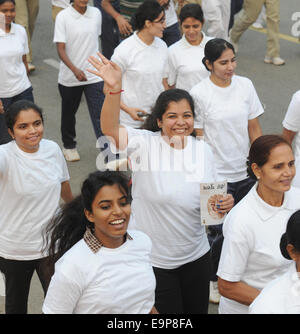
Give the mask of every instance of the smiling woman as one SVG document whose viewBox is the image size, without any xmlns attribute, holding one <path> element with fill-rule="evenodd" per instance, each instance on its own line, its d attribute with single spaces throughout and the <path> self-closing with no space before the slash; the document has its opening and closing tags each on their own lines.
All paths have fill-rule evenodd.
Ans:
<svg viewBox="0 0 300 334">
<path fill-rule="evenodd" d="M 120 172 L 97 172 L 89 175 L 83 183 L 81 191 L 81 195 L 63 207 L 61 211 L 48 226 L 47 235 L 48 242 L 47 247 L 50 252 L 50 263 L 55 266 L 55 272 L 52 278 L 43 307 L 43 313 L 72 313 L 117 314 L 124 313 L 135 314 L 155 312 L 154 301 L 155 279 L 150 261 L 151 241 L 144 233 L 134 230 L 127 231 L 131 211 L 129 190 L 127 178 Z"/>
<path fill-rule="evenodd" d="M 279 246 L 281 237 L 285 230 L 289 217 L 300 208 L 300 190 L 290 186 L 295 175 L 294 156 L 290 144 L 280 136 L 274 135 L 265 135 L 256 139 L 251 146 L 249 154 L 248 167 L 248 172 L 251 178 L 255 179 L 257 183 L 244 198 L 238 206 L 234 207 L 226 218 L 223 226 L 224 240 L 220 262 L 217 274 L 219 278 L 219 289 L 222 296 L 219 307 L 219 313 L 247 313 L 249 306 L 268 282 L 278 277 L 285 272 L 290 264 L 288 260 L 282 257 Z"/>
</svg>

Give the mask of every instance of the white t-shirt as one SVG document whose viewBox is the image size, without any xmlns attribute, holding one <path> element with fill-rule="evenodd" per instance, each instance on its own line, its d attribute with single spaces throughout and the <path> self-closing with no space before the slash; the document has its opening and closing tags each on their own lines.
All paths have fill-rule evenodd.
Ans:
<svg viewBox="0 0 300 334">
<path fill-rule="evenodd" d="M 29 52 L 28 47 L 28 43 L 26 31 L 21 25 L 12 23 L 10 32 L 0 34 L 0 98 L 9 98 L 17 95 L 23 92 L 31 86 L 30 82 L 27 75 L 25 66 L 22 59 L 23 55 L 25 55 Z"/>
<path fill-rule="evenodd" d="M 252 303 L 249 307 L 249 314 L 300 314 L 300 279 L 299 275 L 296 270 L 296 266 L 294 261 L 286 273 L 274 280 L 267 284 L 258 296 Z"/>
<path fill-rule="evenodd" d="M 120 43 L 114 51 L 111 60 L 120 66 L 123 75 L 122 80 L 122 87 L 124 91 L 121 96 L 122 102 L 129 107 L 134 107 L 139 108 L 149 113 L 158 96 L 164 89 L 162 81 L 165 76 L 167 61 L 167 46 L 164 41 L 156 37 L 151 45 L 146 45 L 135 33 Z M 129 114 L 122 110 L 120 112 L 120 124 L 138 128 L 142 125 L 142 122 L 133 120 Z"/>
<path fill-rule="evenodd" d="M 293 185 L 297 187 L 300 187 L 300 137 L 299 133 L 300 129 L 300 90 L 293 95 L 286 114 L 284 119 L 282 123 L 284 128 L 286 128 L 286 129 L 297 133 L 294 140 L 293 145 L 296 163 L 296 171 L 299 171 L 296 175 L 293 181 Z"/>
<path fill-rule="evenodd" d="M 63 85 L 68 87 L 84 85 L 102 81 L 102 79 L 86 71 L 88 68 L 92 68 L 88 61 L 88 56 L 93 56 L 97 57 L 97 52 L 99 52 L 99 36 L 101 33 L 102 18 L 101 13 L 97 8 L 89 6 L 84 14 L 81 14 L 71 6 L 58 13 L 55 23 L 54 38 L 55 43 L 60 42 L 65 43 L 66 53 L 73 64 L 84 72 L 87 78 L 87 81 L 78 81 L 72 71 L 61 61 L 58 78 L 58 82 Z"/>
<path fill-rule="evenodd" d="M 184 89 L 189 91 L 197 84 L 204 79 L 208 77 L 210 73 L 205 67 L 202 62 L 204 55 L 204 48 L 207 42 L 213 38 L 206 36 L 202 31 L 203 39 L 199 45 L 191 45 L 186 39 L 184 34 L 182 39 L 170 46 L 168 50 L 168 83 L 170 86 L 175 84 L 177 88 Z"/>
<path fill-rule="evenodd" d="M 129 225 L 136 229 L 141 230 L 151 238 L 153 244 L 152 253 L 152 264 L 156 267 L 168 269 L 173 269 L 199 258 L 208 252 L 209 246 L 205 229 L 200 220 L 200 182 L 211 182 L 217 179 L 214 166 L 214 161 L 211 150 L 206 143 L 189 136 L 187 146 L 181 150 L 173 149 L 163 138 L 159 132 L 153 132 L 145 130 L 140 130 L 127 127 L 128 133 L 128 154 L 130 158 L 132 173 L 132 219 Z"/>
<path fill-rule="evenodd" d="M 40 143 L 39 150 L 34 153 L 27 153 L 21 150 L 14 141 L 4 145 L 0 145 L 0 230 L 0 256 L 7 259 L 22 260 L 31 260 L 43 257 L 42 250 L 43 243 L 42 232 L 45 227 L 54 214 L 58 207 L 61 193 L 61 183 L 69 179 L 69 174 L 64 157 L 58 145 L 54 142 L 49 140 L 43 139 Z"/>
<path fill-rule="evenodd" d="M 209 143 L 213 150 L 216 160 L 216 167 L 219 175 L 229 182 L 236 182 L 247 178 L 247 173 L 246 164 L 250 143 L 248 129 L 248 121 L 261 115 L 264 111 L 251 80 L 247 78 L 235 75 L 232 79 L 231 85 L 224 88 L 217 86 L 208 77 L 192 88 L 190 93 L 194 99 L 196 116 L 195 123 L 195 128 L 204 129 L 204 139 Z"/>
<path fill-rule="evenodd" d="M 259 290 L 263 289 L 267 283 L 283 274 L 291 263 L 291 261 L 284 258 L 281 253 L 279 245 L 282 234 L 285 232 L 288 219 L 296 210 L 300 208 L 300 190 L 292 187 L 289 191 L 284 194 L 284 201 L 281 207 L 274 207 L 269 205 L 260 198 L 256 191 L 257 183 L 244 198 L 244 199 L 233 208 L 225 219 L 223 227 L 224 240 L 217 275 L 223 279 L 232 282 L 243 282 Z M 239 303 L 221 296 L 219 307 L 219 313 L 248 313 L 248 306 Z"/>
<path fill-rule="evenodd" d="M 67 8 L 70 4 L 70 0 L 52 0 L 52 5 L 55 6 L 62 8 Z"/>
<path fill-rule="evenodd" d="M 149 237 L 139 231 L 128 230 L 132 240 L 127 239 L 123 245 L 115 249 L 102 247 L 98 252 L 93 253 L 84 240 L 82 239 L 69 250 L 55 265 L 55 273 L 51 281 L 43 306 L 43 313 L 49 314 L 145 314 L 150 312 L 154 304 L 154 295 L 156 282 L 150 261 L 151 243 Z"/>
<path fill-rule="evenodd" d="M 177 23 L 178 22 L 178 18 L 176 13 L 174 4 L 173 0 L 170 0 L 169 5 L 169 7 L 165 10 L 166 26 L 167 28 Z"/>
</svg>

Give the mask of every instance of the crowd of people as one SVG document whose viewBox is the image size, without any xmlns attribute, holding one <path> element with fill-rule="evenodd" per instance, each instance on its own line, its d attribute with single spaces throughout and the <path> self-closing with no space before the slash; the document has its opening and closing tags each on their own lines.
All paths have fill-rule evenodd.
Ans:
<svg viewBox="0 0 300 334">
<path fill-rule="evenodd" d="M 43 139 L 44 125 L 42 108 L 35 104 L 29 74 L 33 71 L 31 39 L 38 10 L 38 0 L 0 0 L 0 13 L 5 19 L 0 35 L 0 258 L 0 277 L 5 283 L 5 313 L 10 314 L 26 314 L 32 275 L 36 270 L 44 292 L 43 313 L 150 314 L 207 314 L 209 302 L 219 303 L 219 314 L 262 313 L 300 313 L 299 271 L 300 267 L 300 182 L 296 171 L 299 165 L 300 90 L 293 95 L 282 125 L 282 134 L 263 134 L 259 119 L 264 110 L 252 81 L 235 73 L 237 44 L 243 32 L 262 15 L 266 16 L 268 40 L 265 64 L 282 65 L 286 62 L 279 56 L 279 0 L 254 2 L 249 0 L 238 1 L 126 0 L 94 0 L 93 6 L 86 0 L 52 0 L 52 18 L 55 23 L 53 39 L 61 62 L 58 77 L 58 88 L 61 98 L 61 127 L 62 149 L 54 141 Z M 81 160 L 76 145 L 76 114 L 84 92 L 96 139 L 107 145 L 110 152 L 105 170 L 92 171 L 85 178 L 78 196 L 72 194 L 67 163 Z M 223 224 L 207 226 L 201 223 L 200 183 L 224 182 L 228 190 L 214 203 L 219 213 L 225 216 Z M 123 156 L 129 171 L 110 170 L 111 162 L 119 161 Z M 16 21 L 27 4 L 27 22 Z M 234 23 L 234 15 L 242 8 L 242 13 Z M 207 33 L 201 31 L 207 23 Z"/>
</svg>

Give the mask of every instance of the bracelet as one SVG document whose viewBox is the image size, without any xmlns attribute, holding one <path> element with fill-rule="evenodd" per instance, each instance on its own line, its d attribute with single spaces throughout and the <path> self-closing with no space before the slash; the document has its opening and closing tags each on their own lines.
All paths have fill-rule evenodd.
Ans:
<svg viewBox="0 0 300 334">
<path fill-rule="evenodd" d="M 111 95 L 114 95 L 119 94 L 125 90 L 120 89 L 122 90 L 115 92 L 111 92 L 110 90 L 109 94 Z"/>
</svg>

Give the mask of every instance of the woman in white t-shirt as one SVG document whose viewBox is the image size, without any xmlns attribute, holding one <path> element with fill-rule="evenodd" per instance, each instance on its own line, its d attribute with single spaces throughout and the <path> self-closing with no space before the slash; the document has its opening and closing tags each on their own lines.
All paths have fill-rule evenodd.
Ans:
<svg viewBox="0 0 300 334">
<path fill-rule="evenodd" d="M 157 313 L 154 307 L 155 279 L 150 261 L 151 241 L 144 233 L 134 230 L 127 230 L 131 212 L 128 180 L 123 173 L 109 171 L 103 172 L 97 171 L 89 175 L 83 183 L 80 196 L 64 206 L 49 226 L 48 233 L 48 246 L 51 262 L 55 262 L 55 272 L 52 278 L 43 306 L 43 313 L 50 314 L 138 314 Z"/>
<path fill-rule="evenodd" d="M 249 175 L 258 182 L 255 185 L 239 204 L 234 207 L 225 219 L 223 229 L 224 241 L 218 270 L 219 282 L 219 289 L 222 296 L 219 305 L 219 313 L 248 313 L 248 307 L 259 294 L 266 284 L 284 273 L 292 262 L 282 257 L 279 246 L 281 237 L 286 229 L 287 222 L 291 215 L 300 208 L 300 190 L 291 186 L 295 173 L 294 156 L 291 146 L 283 137 L 276 135 L 266 135 L 258 138 L 252 144 L 249 152 L 248 169 Z"/>
<path fill-rule="evenodd" d="M 169 88 L 181 88 L 190 91 L 191 88 L 200 82 L 200 81 L 209 76 L 210 73 L 203 64 L 202 60 L 204 56 L 204 48 L 208 40 L 213 39 L 205 35 L 202 29 L 204 22 L 203 12 L 201 8 L 198 4 L 187 4 L 181 9 L 179 18 L 183 35 L 180 41 L 172 45 L 168 49 L 168 76 L 165 80 Z"/>
<path fill-rule="evenodd" d="M 232 194 L 236 204 L 244 197 L 253 185 L 254 181 L 247 177 L 247 168 L 246 163 L 250 145 L 262 133 L 258 118 L 264 111 L 251 80 L 234 74 L 237 66 L 234 48 L 230 43 L 222 39 L 216 38 L 207 42 L 204 51 L 205 55 L 202 61 L 211 74 L 191 89 L 191 94 L 195 101 L 196 118 L 195 123 L 198 135 L 203 135 L 205 140 L 212 148 L 218 173 L 222 179 L 228 181 L 228 192 Z M 216 272 L 223 240 L 221 225 L 214 227 L 210 227 L 210 241 L 212 248 L 214 267 L 213 271 L 212 282 L 217 282 Z"/>
<path fill-rule="evenodd" d="M 7 314 L 27 314 L 27 303 L 32 275 L 36 270 L 45 293 L 49 283 L 46 273 L 45 259 L 47 255 L 42 252 L 43 241 L 42 232 L 47 225 L 58 208 L 60 198 L 69 202 L 72 198 L 69 182 L 69 175 L 65 160 L 59 146 L 53 141 L 42 139 L 44 129 L 41 109 L 30 101 L 20 100 L 10 106 L 5 115 L 8 131 L 14 140 L 6 144 L 0 146 L 0 270 L 5 276 L 6 293 L 5 308 Z"/>
<path fill-rule="evenodd" d="M 249 311 L 250 314 L 300 314 L 300 211 L 298 210 L 288 220 L 285 233 L 282 235 L 280 243 L 280 248 L 282 256 L 289 260 L 293 260 L 288 271 L 281 276 L 267 284 L 250 306 Z"/>
<path fill-rule="evenodd" d="M 63 150 L 66 160 L 71 161 L 76 161 L 81 159 L 76 147 L 76 113 L 79 107 L 84 92 L 88 109 L 95 134 L 97 139 L 102 136 L 99 118 L 104 98 L 103 89 L 103 82 L 100 78 L 96 78 L 86 71 L 88 64 L 87 59 L 91 54 L 95 55 L 99 50 L 99 36 L 101 33 L 101 13 L 97 8 L 87 5 L 87 1 L 75 0 L 71 0 L 71 5 L 57 14 L 55 23 L 54 36 L 54 42 L 56 43 L 58 54 L 61 60 L 58 78 L 58 86 L 62 101 L 61 104 L 61 131 L 63 146 Z"/>
<path fill-rule="evenodd" d="M 187 91 L 178 89 L 164 91 L 158 97 L 152 112 L 148 117 L 143 129 L 136 129 L 119 124 L 119 115 L 122 87 L 122 71 L 117 65 L 100 55 L 102 62 L 93 57 L 89 59 L 98 71 L 90 71 L 102 77 L 108 89 L 101 114 L 102 131 L 114 142 L 116 149 L 126 151 L 130 159 L 132 174 L 133 217 L 132 224 L 135 228 L 144 232 L 151 238 L 153 245 L 151 258 L 157 283 L 155 305 L 159 313 L 207 313 L 208 303 L 210 265 L 209 246 L 204 225 L 201 225 L 200 214 L 200 182 L 214 182 L 217 178 L 214 166 L 214 160 L 209 146 L 203 141 L 198 140 L 192 135 L 194 128 L 194 106 L 192 98 Z M 224 196 L 222 203 L 218 203 L 223 214 L 233 206 L 232 196 Z"/>
<path fill-rule="evenodd" d="M 32 91 L 32 87 L 27 75 L 28 71 L 26 56 L 28 52 L 28 44 L 27 35 L 25 29 L 20 25 L 13 23 L 16 13 L 14 0 L 0 0 L 0 15 L 1 22 L 5 22 L 5 26 L 0 26 L 0 108 L 0 145 L 9 142 L 11 138 L 8 133 L 4 118 L 4 113 L 13 102 L 23 99 L 34 101 Z"/>
<path fill-rule="evenodd" d="M 293 95 L 287 111 L 284 119 L 282 123 L 283 129 L 282 135 L 292 144 L 294 140 L 294 151 L 296 162 L 296 170 L 300 170 L 300 138 L 299 134 L 300 128 L 300 90 Z M 296 174 L 296 175 L 293 181 L 293 185 L 300 188 L 300 172 Z"/>
<path fill-rule="evenodd" d="M 133 35 L 124 40 L 115 50 L 111 59 L 121 68 L 123 75 L 123 86 L 124 92 L 122 95 L 120 119 L 120 123 L 135 128 L 139 128 L 143 123 L 143 115 L 150 113 L 152 107 L 157 97 L 164 89 L 162 81 L 163 81 L 167 63 L 167 47 L 165 43 L 161 38 L 165 27 L 165 13 L 163 7 L 160 6 L 157 1 L 145 1 L 137 10 L 132 19 L 132 23 L 135 31 Z"/>
</svg>

